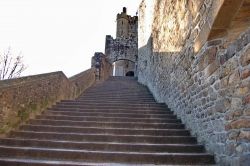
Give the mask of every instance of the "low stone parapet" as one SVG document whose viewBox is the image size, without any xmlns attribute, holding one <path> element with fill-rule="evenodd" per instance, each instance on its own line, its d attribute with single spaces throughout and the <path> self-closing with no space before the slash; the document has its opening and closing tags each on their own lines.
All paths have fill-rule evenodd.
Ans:
<svg viewBox="0 0 250 166">
<path fill-rule="evenodd" d="M 7 80 L 0 81 L 0 135 L 3 136 L 11 130 L 17 127 L 21 124 L 26 122 L 29 119 L 40 113 L 48 107 L 52 105 L 56 102 L 65 99 L 73 99 L 80 95 L 82 92 L 95 83 L 95 68 L 90 68 L 90 69 L 80 73 L 68 79 L 62 71 L 57 72 L 49 73 L 19 78 Z"/>
</svg>

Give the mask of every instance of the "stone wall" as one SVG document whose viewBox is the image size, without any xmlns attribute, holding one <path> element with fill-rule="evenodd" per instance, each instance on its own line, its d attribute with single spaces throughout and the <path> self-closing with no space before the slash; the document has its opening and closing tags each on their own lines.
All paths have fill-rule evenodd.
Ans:
<svg viewBox="0 0 250 166">
<path fill-rule="evenodd" d="M 110 61 L 112 63 L 119 60 L 129 60 L 133 62 L 136 62 L 137 60 L 138 52 L 138 48 L 137 39 L 135 38 L 117 38 L 115 39 L 111 37 L 113 36 L 107 35 L 106 37 L 105 50 L 105 54 Z"/>
<path fill-rule="evenodd" d="M 111 76 L 112 76 L 112 65 L 108 59 L 107 58 L 103 58 L 101 62 L 102 67 L 101 68 L 101 73 L 100 71 L 101 79 L 99 80 L 103 81 L 107 79 Z"/>
<path fill-rule="evenodd" d="M 105 55 L 101 52 L 95 52 L 95 53 L 91 60 L 91 64 L 92 68 L 95 68 L 95 72 L 96 80 L 103 81 L 107 79 L 108 77 L 112 76 L 112 62 L 111 64 L 107 56 Z"/>
<path fill-rule="evenodd" d="M 140 6 L 139 17 L 139 34 L 138 41 L 139 45 L 138 58 L 138 80 L 143 84 L 147 85 L 154 96 L 160 102 L 165 102 L 183 121 L 188 129 L 191 129 L 192 135 L 197 136 L 199 142 L 205 145 L 208 152 L 215 154 L 216 160 L 220 165 L 249 165 L 250 161 L 250 119 L 249 115 L 250 97 L 250 54 L 249 50 L 250 44 L 250 30 L 245 28 L 236 28 L 239 34 L 232 39 L 231 34 L 221 33 L 218 35 L 214 35 L 213 40 L 207 40 L 211 29 L 218 30 L 218 28 L 213 28 L 214 22 L 220 13 L 220 9 L 224 6 L 228 7 L 228 4 L 233 1 L 191 0 L 180 0 L 176 1 L 166 0 L 143 0 Z"/>
<path fill-rule="evenodd" d="M 96 79 L 95 78 L 95 68 L 91 68 L 87 70 L 80 73 L 69 78 L 69 80 L 73 85 L 74 88 L 73 97 L 77 97 L 78 96 L 88 88 L 94 83 Z"/>
<path fill-rule="evenodd" d="M 89 87 L 95 82 L 95 68 L 90 69 L 74 76 L 69 79 L 61 72 L 57 72 L 25 77 L 15 79 L 7 80 L 0 81 L 0 135 L 5 136 L 3 135 L 7 133 L 12 129 L 18 127 L 21 123 L 25 123 L 25 121 L 34 116 L 41 113 L 44 110 L 54 104 L 54 103 L 63 99 L 72 99 L 76 97 Z"/>
</svg>

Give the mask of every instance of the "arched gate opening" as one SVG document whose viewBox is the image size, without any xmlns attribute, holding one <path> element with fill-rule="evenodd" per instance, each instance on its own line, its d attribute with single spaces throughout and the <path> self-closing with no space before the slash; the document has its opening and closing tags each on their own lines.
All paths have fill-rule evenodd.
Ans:
<svg viewBox="0 0 250 166">
<path fill-rule="evenodd" d="M 121 60 L 120 60 L 113 62 L 112 67 L 113 65 L 113 76 L 132 76 L 132 78 L 135 74 L 135 62 L 128 60 L 123 59 Z"/>
</svg>

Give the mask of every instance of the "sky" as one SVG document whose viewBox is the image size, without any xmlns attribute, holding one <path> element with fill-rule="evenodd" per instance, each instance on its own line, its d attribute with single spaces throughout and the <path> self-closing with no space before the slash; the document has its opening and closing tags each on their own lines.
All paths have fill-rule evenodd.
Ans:
<svg viewBox="0 0 250 166">
<path fill-rule="evenodd" d="M 57 71 L 62 71 L 69 77 L 90 68 L 91 64 L 91 58 L 95 52 L 104 52 L 105 42 L 105 36 L 108 35 L 115 37 L 116 29 L 116 14 L 121 12 L 123 7 L 127 7 L 127 14 L 135 16 L 141 0 L 0 0 L 0 54 L 4 52 L 10 47 L 14 55 L 18 55 L 20 52 L 24 59 L 23 60 L 27 67 L 27 68 L 22 75 L 31 75 Z"/>
</svg>

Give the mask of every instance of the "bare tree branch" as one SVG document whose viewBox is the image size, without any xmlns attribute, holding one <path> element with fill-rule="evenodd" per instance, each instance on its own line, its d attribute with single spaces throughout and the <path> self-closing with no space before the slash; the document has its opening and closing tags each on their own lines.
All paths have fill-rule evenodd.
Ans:
<svg viewBox="0 0 250 166">
<path fill-rule="evenodd" d="M 5 53 L 1 54 L 0 55 L 0 80 L 5 79 L 9 79 L 19 77 L 21 74 L 26 68 L 26 67 L 23 62 L 23 55 L 22 57 L 20 52 L 18 56 L 16 56 L 12 55 L 11 51 L 10 47 Z"/>
<path fill-rule="evenodd" d="M 4 57 L 3 70 L 3 78 L 5 78 L 5 75 L 8 73 L 6 73 L 8 61 L 9 57 L 8 59 L 9 55 L 9 49 L 8 51 L 5 55 L 4 53 Z"/>
</svg>

